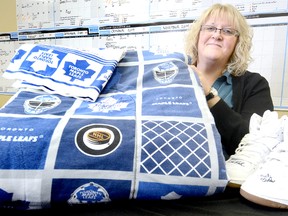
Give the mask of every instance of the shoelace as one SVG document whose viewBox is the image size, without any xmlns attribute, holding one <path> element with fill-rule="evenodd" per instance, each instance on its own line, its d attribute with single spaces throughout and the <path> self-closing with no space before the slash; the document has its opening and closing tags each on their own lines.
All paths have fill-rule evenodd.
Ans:
<svg viewBox="0 0 288 216">
<path fill-rule="evenodd" d="M 235 152 L 235 154 L 231 156 L 229 160 L 243 160 L 249 162 L 254 165 L 258 165 L 260 161 L 261 162 L 264 161 L 267 156 L 272 150 L 279 142 L 278 140 L 272 137 L 266 137 L 256 134 L 258 135 L 252 134 L 246 134 L 242 139 L 238 147 Z"/>
</svg>

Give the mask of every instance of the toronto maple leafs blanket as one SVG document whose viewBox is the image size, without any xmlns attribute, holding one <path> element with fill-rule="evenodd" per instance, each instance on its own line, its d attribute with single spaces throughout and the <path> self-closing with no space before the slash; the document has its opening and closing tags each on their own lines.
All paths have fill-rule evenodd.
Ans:
<svg viewBox="0 0 288 216">
<path fill-rule="evenodd" d="M 99 49 L 82 50 L 60 46 L 39 44 L 23 44 L 18 48 L 7 69 L 2 76 L 8 79 L 17 79 L 13 86 L 17 88 L 24 87 L 36 88 L 41 89 L 47 92 L 56 93 L 66 96 L 85 99 L 86 100 L 95 101 L 106 84 L 113 72 L 119 61 L 123 58 L 125 51 L 121 49 Z"/>
<path fill-rule="evenodd" d="M 223 192 L 227 183 L 226 171 L 219 134 L 215 126 L 214 120 L 209 110 L 202 90 L 194 73 L 189 69 L 185 56 L 179 53 L 160 55 L 146 51 L 126 51 L 125 56 L 117 65 L 105 87 L 95 102 L 33 89 L 20 89 L 0 111 L 0 207 L 5 208 L 30 209 L 48 208 L 58 205 L 81 205 L 132 199 L 145 200 L 168 200 L 207 196 Z"/>
</svg>

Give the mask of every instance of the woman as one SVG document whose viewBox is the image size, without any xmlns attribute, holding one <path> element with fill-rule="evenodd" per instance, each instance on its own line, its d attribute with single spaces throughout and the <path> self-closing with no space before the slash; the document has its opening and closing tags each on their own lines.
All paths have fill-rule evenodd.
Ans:
<svg viewBox="0 0 288 216">
<path fill-rule="evenodd" d="M 191 29 L 187 33 L 186 48 L 186 52 L 192 59 L 192 68 L 198 75 L 205 94 L 209 108 L 215 120 L 216 126 L 220 134 L 224 151 L 226 157 L 235 153 L 235 151 L 244 135 L 249 132 L 249 121 L 252 114 L 255 113 L 262 116 L 265 111 L 269 110 L 273 111 L 273 104 L 269 85 L 266 79 L 258 73 L 254 73 L 247 71 L 248 66 L 251 60 L 250 51 L 252 44 L 252 30 L 243 16 L 236 8 L 228 4 L 214 4 L 209 8 L 191 25 Z"/>
</svg>

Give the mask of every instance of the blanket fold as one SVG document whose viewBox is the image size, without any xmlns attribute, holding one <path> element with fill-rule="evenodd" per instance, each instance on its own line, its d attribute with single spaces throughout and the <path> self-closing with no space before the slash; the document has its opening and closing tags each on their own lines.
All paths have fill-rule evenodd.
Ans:
<svg viewBox="0 0 288 216">
<path fill-rule="evenodd" d="M 60 95 L 84 99 L 84 100 L 95 101 L 110 78 L 119 61 L 122 59 L 125 54 L 125 50 L 119 49 L 101 49 L 81 50 L 59 46 L 36 44 L 22 44 L 17 51 L 11 61 L 7 69 L 3 74 L 3 77 L 9 79 L 17 79 L 13 86 L 14 88 L 25 88 L 40 89 L 50 93 L 60 94 Z"/>
</svg>

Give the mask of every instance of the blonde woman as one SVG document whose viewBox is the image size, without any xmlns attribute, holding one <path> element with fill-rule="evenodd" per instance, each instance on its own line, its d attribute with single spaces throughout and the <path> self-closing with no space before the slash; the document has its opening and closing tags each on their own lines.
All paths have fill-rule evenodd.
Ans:
<svg viewBox="0 0 288 216">
<path fill-rule="evenodd" d="M 198 75 L 205 94 L 209 108 L 215 120 L 216 126 L 220 134 L 225 155 L 227 158 L 234 153 L 244 135 L 249 132 L 249 120 L 253 113 L 262 116 L 266 110 L 273 110 L 273 104 L 269 85 L 266 79 L 258 73 L 254 73 L 247 71 L 248 66 L 251 60 L 250 52 L 252 40 L 252 31 L 245 18 L 234 6 L 227 4 L 214 4 L 209 8 L 193 23 L 187 33 L 186 44 L 186 52 L 191 58 L 191 67 Z"/>
</svg>

